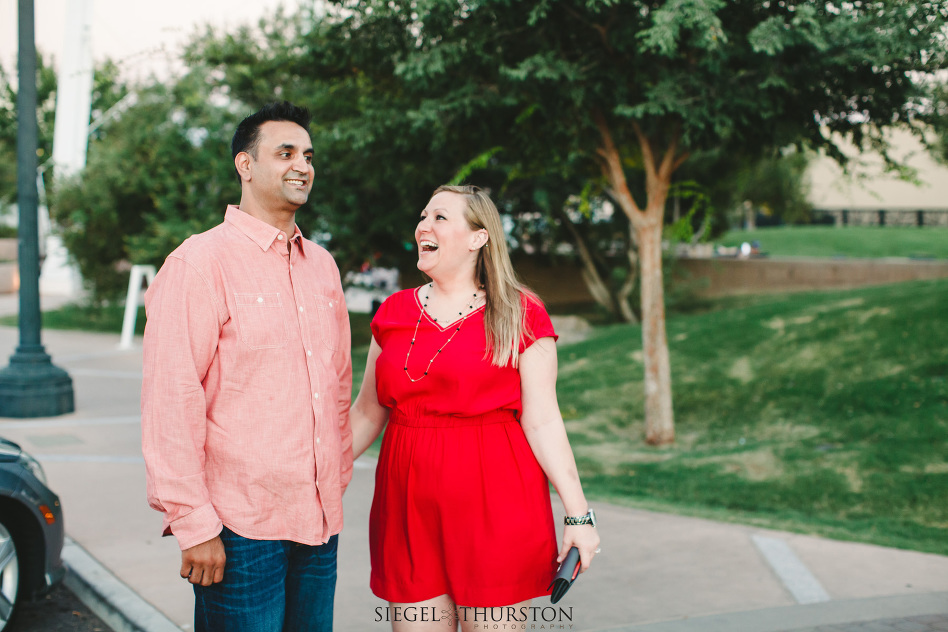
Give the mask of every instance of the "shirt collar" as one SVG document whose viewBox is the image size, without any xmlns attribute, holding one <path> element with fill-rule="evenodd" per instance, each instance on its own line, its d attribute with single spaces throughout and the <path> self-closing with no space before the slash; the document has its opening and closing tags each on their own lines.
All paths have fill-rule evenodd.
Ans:
<svg viewBox="0 0 948 632">
<path fill-rule="evenodd" d="M 268 250 L 281 233 L 281 230 L 243 211 L 237 205 L 228 205 L 225 214 L 225 221 L 230 223 L 254 242 L 264 251 Z M 302 234 L 298 226 L 294 224 L 294 235 L 290 238 L 301 254 L 304 254 Z"/>
</svg>

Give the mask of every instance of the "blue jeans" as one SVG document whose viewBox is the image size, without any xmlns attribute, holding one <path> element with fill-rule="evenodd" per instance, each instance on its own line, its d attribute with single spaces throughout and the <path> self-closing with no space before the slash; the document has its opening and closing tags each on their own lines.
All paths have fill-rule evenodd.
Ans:
<svg viewBox="0 0 948 632">
<path fill-rule="evenodd" d="M 288 541 L 265 541 L 243 538 L 225 527 L 220 535 L 227 555 L 223 582 L 206 587 L 194 584 L 195 602 L 195 632 L 289 632 L 293 631 L 332 632 L 333 606 L 336 578 L 338 536 L 334 535 L 322 546 L 310 546 Z"/>
</svg>

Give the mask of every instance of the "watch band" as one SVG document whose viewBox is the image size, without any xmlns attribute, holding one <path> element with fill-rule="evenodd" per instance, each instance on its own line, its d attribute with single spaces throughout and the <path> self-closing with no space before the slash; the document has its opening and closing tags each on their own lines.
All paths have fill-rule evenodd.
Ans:
<svg viewBox="0 0 948 632">
<path fill-rule="evenodd" d="M 576 525 L 584 525 L 589 524 L 596 528 L 596 523 L 595 514 L 591 508 L 587 513 L 581 516 L 565 516 L 564 520 L 564 524 L 569 526 Z"/>
</svg>

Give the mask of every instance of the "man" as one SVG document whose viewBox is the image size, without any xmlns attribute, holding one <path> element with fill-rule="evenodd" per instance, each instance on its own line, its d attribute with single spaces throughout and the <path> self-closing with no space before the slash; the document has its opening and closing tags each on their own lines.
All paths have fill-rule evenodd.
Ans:
<svg viewBox="0 0 948 632">
<path fill-rule="evenodd" d="M 308 111 L 285 102 L 270 104 L 241 122 L 233 137 L 232 152 L 241 190 L 240 206 L 227 206 L 223 224 L 188 239 L 169 255 L 146 295 L 142 429 L 149 505 L 164 513 L 164 535 L 174 534 L 182 551 L 181 576 L 194 585 L 196 631 L 332 630 L 337 536 L 343 525 L 341 496 L 353 473 L 349 414 L 351 383 L 350 329 L 338 269 L 327 251 L 303 237 L 295 223 L 295 211 L 306 202 L 314 181 Z"/>
</svg>

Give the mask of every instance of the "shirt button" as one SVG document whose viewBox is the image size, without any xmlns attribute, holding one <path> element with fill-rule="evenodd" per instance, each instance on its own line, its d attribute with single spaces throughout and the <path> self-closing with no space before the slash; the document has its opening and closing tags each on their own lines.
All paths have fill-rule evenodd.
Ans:
<svg viewBox="0 0 948 632">
<path fill-rule="evenodd" d="M 278 235 L 277 239 L 279 240 L 283 240 L 284 238 L 285 237 L 281 234 L 279 235 Z"/>
<path fill-rule="evenodd" d="M 314 393 L 314 398 L 317 399 L 319 398 L 319 394 L 318 393 Z"/>
<path fill-rule="evenodd" d="M 318 444 L 320 444 L 320 439 L 321 438 L 317 437 L 316 442 Z"/>
<path fill-rule="evenodd" d="M 331 300 L 328 304 L 329 307 L 332 307 L 333 305 L 332 301 Z"/>
<path fill-rule="evenodd" d="M 257 300 L 257 302 L 262 302 L 264 301 L 263 297 L 258 297 Z"/>
<path fill-rule="evenodd" d="M 311 350 L 307 350 L 307 352 L 306 350 L 307 356 L 312 356 L 312 352 Z"/>
<path fill-rule="evenodd" d="M 304 311 L 304 310 L 303 306 L 299 306 L 299 310 L 300 312 Z"/>
</svg>

